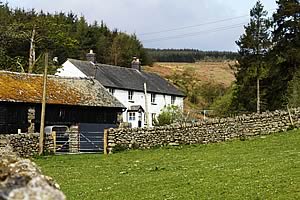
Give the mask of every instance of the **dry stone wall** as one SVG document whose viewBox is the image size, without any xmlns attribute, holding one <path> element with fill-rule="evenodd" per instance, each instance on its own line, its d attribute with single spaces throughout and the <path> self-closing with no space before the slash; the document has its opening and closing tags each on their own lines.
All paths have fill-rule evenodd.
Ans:
<svg viewBox="0 0 300 200">
<path fill-rule="evenodd" d="M 23 133 L 21 134 L 10 134 L 0 135 L 0 147 L 3 146 L 8 145 L 12 147 L 13 151 L 17 153 L 20 156 L 26 158 L 31 157 L 38 154 L 39 150 L 39 134 L 37 133 L 32 133 L 26 134 L 28 133 Z M 45 138 L 44 151 L 50 153 L 54 152 L 54 141 L 51 135 L 47 135 Z"/>
<path fill-rule="evenodd" d="M 291 109 L 291 115 L 286 111 L 265 112 L 261 114 L 254 114 L 238 116 L 233 118 L 212 119 L 193 124 L 180 125 L 180 124 L 168 126 L 147 128 L 121 129 L 109 129 L 107 132 L 107 152 L 110 153 L 119 148 L 124 148 L 131 149 L 135 148 L 144 149 L 160 146 L 188 144 L 204 144 L 229 140 L 241 137 L 247 137 L 284 131 L 288 130 L 289 128 L 300 127 L 300 108 L 296 109 Z"/>
<path fill-rule="evenodd" d="M 59 186 L 52 178 L 43 175 L 37 165 L 31 161 L 27 159 L 23 159 L 17 156 L 13 151 L 9 145 L 4 147 L 0 147 L 0 200 L 19 200 L 23 199 L 38 200 L 65 200 L 66 198 L 64 194 L 60 191 Z"/>
</svg>

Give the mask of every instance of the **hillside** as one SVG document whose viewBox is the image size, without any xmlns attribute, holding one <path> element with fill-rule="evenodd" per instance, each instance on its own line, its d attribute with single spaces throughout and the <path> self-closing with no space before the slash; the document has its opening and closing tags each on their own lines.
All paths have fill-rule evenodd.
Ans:
<svg viewBox="0 0 300 200">
<path fill-rule="evenodd" d="M 227 62 L 226 60 L 221 62 L 208 62 L 186 63 L 156 63 L 151 67 L 147 66 L 143 68 L 145 71 L 157 73 L 167 79 L 171 82 L 177 86 L 187 94 L 187 98 L 185 100 L 185 110 L 200 113 L 202 109 L 207 109 L 212 102 L 218 97 L 224 94 L 225 92 L 231 85 L 235 79 L 234 75 L 234 71 L 230 67 L 230 65 L 234 64 L 234 61 Z"/>
<path fill-rule="evenodd" d="M 151 72 L 157 73 L 167 79 L 173 74 L 176 72 L 179 73 L 183 73 L 185 69 L 189 68 L 193 70 L 195 70 L 195 76 L 197 79 L 197 81 L 204 82 L 204 83 L 211 82 L 222 84 L 226 87 L 230 86 L 231 84 L 235 79 L 233 71 L 230 67 L 229 64 L 234 64 L 233 60 L 230 62 L 224 61 L 220 62 L 208 62 L 186 63 L 173 63 L 169 62 L 165 63 L 162 62 L 154 63 L 153 67 L 148 66 L 144 68 L 146 71 Z"/>
</svg>

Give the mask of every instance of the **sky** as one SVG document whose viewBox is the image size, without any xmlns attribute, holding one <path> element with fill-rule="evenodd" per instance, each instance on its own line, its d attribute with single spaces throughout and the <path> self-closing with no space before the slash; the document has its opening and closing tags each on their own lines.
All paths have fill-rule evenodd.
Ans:
<svg viewBox="0 0 300 200">
<path fill-rule="evenodd" d="M 84 16 L 90 24 L 95 21 L 103 21 L 111 29 L 115 29 L 131 34 L 135 33 L 146 48 L 190 48 L 203 50 L 236 51 L 238 47 L 236 46 L 235 42 L 244 31 L 244 27 L 249 21 L 249 14 L 250 10 L 255 4 L 257 0 L 2 0 L 2 2 L 7 2 L 10 7 L 14 7 L 47 11 L 52 13 L 61 11 L 66 12 L 71 11 L 79 16 Z M 270 15 L 277 9 L 276 0 L 260 0 Z"/>
</svg>

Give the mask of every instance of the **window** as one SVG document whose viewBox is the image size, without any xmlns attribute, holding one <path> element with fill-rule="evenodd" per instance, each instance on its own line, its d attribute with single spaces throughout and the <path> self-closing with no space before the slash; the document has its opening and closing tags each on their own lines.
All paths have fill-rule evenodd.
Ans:
<svg viewBox="0 0 300 200">
<path fill-rule="evenodd" d="M 151 94 L 151 103 L 154 104 L 156 99 L 156 94 L 152 93 Z"/>
<path fill-rule="evenodd" d="M 133 91 L 128 91 L 128 100 L 131 101 L 133 100 Z"/>
<path fill-rule="evenodd" d="M 115 89 L 111 88 L 109 88 L 109 93 L 112 93 L 110 94 L 114 95 Z"/>
<path fill-rule="evenodd" d="M 129 121 L 135 121 L 135 112 L 130 112 L 128 113 L 129 117 Z"/>
<path fill-rule="evenodd" d="M 171 96 L 171 104 L 175 104 L 176 96 Z"/>
<path fill-rule="evenodd" d="M 60 109 L 59 112 L 59 119 L 61 119 L 61 120 L 65 119 L 66 112 L 65 109 Z"/>
<path fill-rule="evenodd" d="M 152 121 L 152 125 L 155 125 L 156 119 L 156 113 L 152 113 L 151 115 Z"/>
</svg>

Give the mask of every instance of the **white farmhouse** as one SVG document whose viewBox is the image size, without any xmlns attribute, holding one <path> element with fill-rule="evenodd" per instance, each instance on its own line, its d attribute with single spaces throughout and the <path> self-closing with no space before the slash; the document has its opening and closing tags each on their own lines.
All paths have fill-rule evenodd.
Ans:
<svg viewBox="0 0 300 200">
<path fill-rule="evenodd" d="M 128 109 L 122 113 L 123 122 L 127 122 L 131 124 L 132 127 L 143 127 L 147 125 L 147 121 L 151 127 L 154 120 L 166 105 L 176 105 L 183 109 L 183 100 L 185 95 L 174 86 L 167 81 L 165 79 L 154 73 L 145 72 L 140 70 L 140 66 L 135 62 L 133 62 L 132 68 L 128 68 L 103 64 L 96 64 L 92 61 L 83 61 L 72 59 L 68 59 L 58 71 L 56 75 L 63 76 L 90 77 L 89 76 L 94 77 L 114 96 Z M 147 111 L 148 111 L 149 120 L 146 121 Z M 144 85 L 146 85 L 146 95 L 145 94 Z"/>
</svg>

